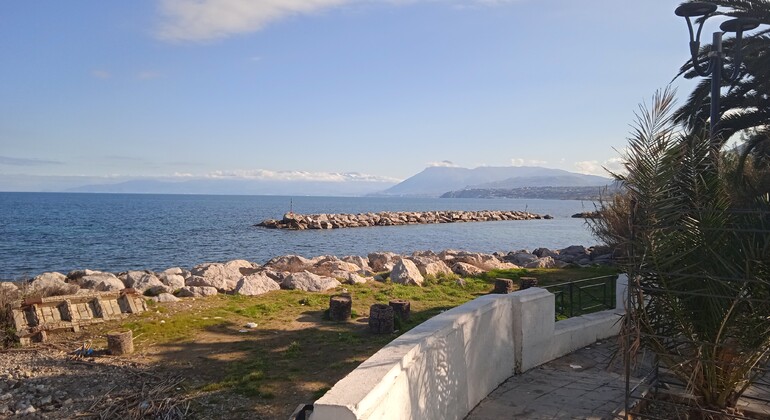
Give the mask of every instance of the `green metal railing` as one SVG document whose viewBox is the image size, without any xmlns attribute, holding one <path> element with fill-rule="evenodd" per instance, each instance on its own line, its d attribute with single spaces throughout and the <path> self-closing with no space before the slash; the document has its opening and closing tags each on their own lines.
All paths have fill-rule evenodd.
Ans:
<svg viewBox="0 0 770 420">
<path fill-rule="evenodd" d="M 544 288 L 555 295 L 556 316 L 557 320 L 561 318 L 568 318 L 594 312 L 615 308 L 616 299 L 615 294 L 617 275 L 608 275 L 599 277 L 591 278 L 545 286 Z"/>
</svg>

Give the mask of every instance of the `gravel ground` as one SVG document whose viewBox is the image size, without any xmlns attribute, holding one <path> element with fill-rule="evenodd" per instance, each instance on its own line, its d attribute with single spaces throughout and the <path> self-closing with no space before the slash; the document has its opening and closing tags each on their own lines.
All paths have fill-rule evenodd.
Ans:
<svg viewBox="0 0 770 420">
<path fill-rule="evenodd" d="M 141 414 L 159 413 L 159 409 L 186 409 L 186 404 L 175 396 L 182 388 L 181 381 L 154 373 L 142 365 L 115 357 L 100 355 L 84 358 L 77 358 L 69 354 L 73 349 L 66 350 L 55 345 L 43 345 L 35 348 L 15 349 L 0 351 L 0 418 L 16 417 L 53 419 L 76 418 L 134 418 Z"/>
</svg>

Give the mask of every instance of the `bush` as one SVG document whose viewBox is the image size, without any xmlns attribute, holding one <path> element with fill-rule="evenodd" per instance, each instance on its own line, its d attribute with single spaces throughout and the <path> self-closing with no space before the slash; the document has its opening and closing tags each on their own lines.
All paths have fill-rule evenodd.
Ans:
<svg viewBox="0 0 770 420">
<path fill-rule="evenodd" d="M 16 333 L 11 310 L 13 306 L 21 297 L 21 292 L 18 290 L 4 287 L 0 287 L 0 348 L 5 348 L 14 345 L 16 342 Z"/>
</svg>

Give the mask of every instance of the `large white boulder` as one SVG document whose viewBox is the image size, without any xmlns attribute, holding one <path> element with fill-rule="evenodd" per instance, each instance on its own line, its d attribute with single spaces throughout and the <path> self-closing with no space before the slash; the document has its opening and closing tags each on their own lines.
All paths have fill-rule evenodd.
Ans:
<svg viewBox="0 0 770 420">
<path fill-rule="evenodd" d="M 93 290 L 103 292 L 110 292 L 119 291 L 125 289 L 125 285 L 123 284 L 121 280 L 114 276 L 110 277 L 106 276 L 97 282 L 93 288 Z"/>
<path fill-rule="evenodd" d="M 273 258 L 266 263 L 265 267 L 278 272 L 291 272 L 291 273 L 304 271 L 314 263 L 310 260 L 299 255 L 286 255 Z"/>
<path fill-rule="evenodd" d="M 403 258 L 396 262 L 389 276 L 392 282 L 400 284 L 421 286 L 425 279 L 413 261 Z"/>
<path fill-rule="evenodd" d="M 549 256 L 545 256 L 547 257 L 540 258 L 525 265 L 524 268 L 539 268 L 543 269 L 550 268 L 561 268 L 569 264 L 555 259 Z"/>
<path fill-rule="evenodd" d="M 307 270 L 317 275 L 331 277 L 338 277 L 342 274 L 352 272 L 356 272 L 360 270 L 360 267 L 352 263 L 339 260 L 324 260 L 318 263 L 317 263 Z"/>
<path fill-rule="evenodd" d="M 456 262 L 451 268 L 454 273 L 464 277 L 470 277 L 479 275 L 484 273 L 484 270 L 472 265 L 462 262 Z"/>
<path fill-rule="evenodd" d="M 125 288 L 124 284 L 121 280 L 111 273 L 97 272 L 93 274 L 85 275 L 77 280 L 80 287 L 86 289 L 91 289 L 97 291 L 119 291 Z"/>
<path fill-rule="evenodd" d="M 176 302 L 180 301 L 180 299 L 172 294 L 170 293 L 161 293 L 151 299 L 155 300 L 157 302 Z"/>
<path fill-rule="evenodd" d="M 56 272 L 48 272 L 35 277 L 29 284 L 29 293 L 44 296 L 57 296 L 75 294 L 81 288 L 76 284 L 65 283 L 66 275 Z"/>
<path fill-rule="evenodd" d="M 173 291 L 177 290 L 185 286 L 185 278 L 180 274 L 169 273 L 165 272 L 160 273 L 158 277 L 161 282 L 168 287 Z"/>
<path fill-rule="evenodd" d="M 395 259 L 399 257 L 397 254 L 390 252 L 377 252 L 368 254 L 369 265 L 374 272 L 388 271 L 392 270 L 395 263 Z"/>
<path fill-rule="evenodd" d="M 342 261 L 354 264 L 359 267 L 360 270 L 369 271 L 373 271 L 370 266 L 368 259 L 360 256 L 343 256 Z"/>
<path fill-rule="evenodd" d="M 263 294 L 272 291 L 281 289 L 280 288 L 279 284 L 265 274 L 261 273 L 255 273 L 241 278 L 236 285 L 234 292 L 241 295 L 254 296 Z"/>
<path fill-rule="evenodd" d="M 516 252 L 518 253 L 509 254 L 504 257 L 505 261 L 521 266 L 523 266 L 532 262 L 538 260 L 538 256 L 530 253 L 522 252 Z"/>
<path fill-rule="evenodd" d="M 295 289 L 307 291 L 323 291 L 335 288 L 342 284 L 337 280 L 332 278 L 319 276 L 307 271 L 296 273 L 294 273 L 285 278 L 281 284 L 282 287 L 288 289 Z"/>
<path fill-rule="evenodd" d="M 144 275 L 134 283 L 132 287 L 139 292 L 153 296 L 163 293 L 168 293 L 174 290 L 161 282 L 153 273 L 147 273 Z"/>
<path fill-rule="evenodd" d="M 217 289 L 213 287 L 203 286 L 185 286 L 177 291 L 176 294 L 177 297 L 202 297 L 215 295 L 218 293 Z"/>
<path fill-rule="evenodd" d="M 424 276 L 430 276 L 437 277 L 443 275 L 451 274 L 452 272 L 449 266 L 444 262 L 435 256 L 412 256 L 407 258 L 413 262 L 414 262 L 420 272 Z"/>
<path fill-rule="evenodd" d="M 191 271 L 191 276 L 186 281 L 186 285 L 191 286 L 201 286 L 214 287 L 223 292 L 229 292 L 233 291 L 238 281 L 243 275 L 251 274 L 260 267 L 255 264 L 244 260 L 234 260 L 226 263 L 206 263 L 195 266 Z"/>
<path fill-rule="evenodd" d="M 359 284 L 368 282 L 367 278 L 362 276 L 357 273 L 345 273 L 345 275 L 336 277 L 346 284 Z"/>
</svg>

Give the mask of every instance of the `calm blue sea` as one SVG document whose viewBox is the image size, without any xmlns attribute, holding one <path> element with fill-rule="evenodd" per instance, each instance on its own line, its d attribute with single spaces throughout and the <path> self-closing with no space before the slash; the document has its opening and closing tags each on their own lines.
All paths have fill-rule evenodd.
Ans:
<svg viewBox="0 0 770 420">
<path fill-rule="evenodd" d="M 523 199 L 457 199 L 243 196 L 98 194 L 40 193 L 0 193 L 0 279 L 18 279 L 48 271 L 66 272 L 85 268 L 115 272 L 133 269 L 161 270 L 172 266 L 191 267 L 199 263 L 240 259 L 263 263 L 276 255 L 295 254 L 310 257 L 321 255 L 364 255 L 376 251 L 407 253 L 417 250 L 440 250 L 448 248 L 482 252 L 506 251 L 541 247 L 560 248 L 575 244 L 590 245 L 597 243 L 581 220 L 569 218 L 570 214 L 593 209 L 593 203 L 576 201 Z M 358 228 L 321 231 L 287 231 L 258 228 L 253 225 L 267 218 L 280 218 L 289 209 L 290 199 L 296 213 L 350 213 L 388 211 L 467 210 L 523 210 L 555 216 L 554 220 L 513 221 Z"/>
</svg>

